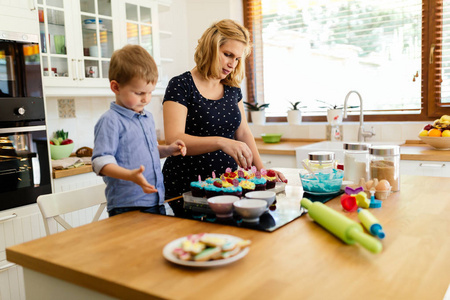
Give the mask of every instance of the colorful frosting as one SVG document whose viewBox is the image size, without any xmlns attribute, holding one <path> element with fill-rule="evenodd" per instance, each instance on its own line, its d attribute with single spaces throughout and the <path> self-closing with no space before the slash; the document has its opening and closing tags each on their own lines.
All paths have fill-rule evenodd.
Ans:
<svg viewBox="0 0 450 300">
<path fill-rule="evenodd" d="M 248 180 L 244 180 L 240 182 L 240 186 L 244 189 L 249 190 L 254 190 L 255 188 L 255 183 Z"/>
<path fill-rule="evenodd" d="M 232 186 L 224 188 L 223 187 L 223 192 L 226 193 L 237 193 L 242 192 L 242 187 L 240 186 L 234 187 L 236 186 Z"/>
<path fill-rule="evenodd" d="M 206 182 L 202 181 L 194 181 L 190 183 L 190 186 L 196 188 L 203 189 L 207 184 Z"/>
<path fill-rule="evenodd" d="M 260 178 L 254 177 L 250 179 L 249 180 L 253 182 L 257 185 L 262 185 L 266 184 L 267 180 L 264 178 Z"/>
</svg>

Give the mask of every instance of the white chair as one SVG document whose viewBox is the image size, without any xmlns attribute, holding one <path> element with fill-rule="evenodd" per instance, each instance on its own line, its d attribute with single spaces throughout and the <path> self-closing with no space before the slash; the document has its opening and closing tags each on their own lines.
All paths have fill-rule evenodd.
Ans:
<svg viewBox="0 0 450 300">
<path fill-rule="evenodd" d="M 55 233 L 57 228 L 53 225 L 51 233 L 50 226 L 51 222 L 55 225 L 54 220 L 66 229 L 74 228 L 60 216 L 64 214 L 99 205 L 92 222 L 98 221 L 106 206 L 105 188 L 105 184 L 97 185 L 70 191 L 51 194 L 42 195 L 37 198 L 38 205 L 43 217 L 45 230 L 47 235 Z"/>
</svg>

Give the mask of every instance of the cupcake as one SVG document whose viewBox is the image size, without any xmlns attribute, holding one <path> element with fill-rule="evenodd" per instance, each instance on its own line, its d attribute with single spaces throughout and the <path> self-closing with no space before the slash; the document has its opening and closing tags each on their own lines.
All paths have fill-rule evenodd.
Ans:
<svg viewBox="0 0 450 300">
<path fill-rule="evenodd" d="M 192 193 L 192 196 L 197 197 L 204 197 L 205 195 L 204 187 L 208 184 L 207 183 L 203 181 L 201 181 L 201 178 L 199 174 L 198 179 L 198 181 L 194 181 L 190 183 L 190 189 Z"/>
<path fill-rule="evenodd" d="M 242 194 L 244 197 L 246 193 L 255 190 L 255 183 L 248 180 L 243 180 L 242 182 L 241 180 L 239 184 L 242 189 Z"/>
<path fill-rule="evenodd" d="M 223 194 L 222 187 L 222 182 L 220 179 L 216 179 L 213 184 L 208 184 L 208 185 L 204 187 L 206 198 L 208 198 L 221 195 Z"/>
<path fill-rule="evenodd" d="M 240 197 L 242 197 L 243 193 L 242 188 L 239 184 L 239 182 L 237 178 L 236 178 L 232 180 L 232 185 L 227 187 L 223 187 L 223 194 L 226 195 L 232 195 Z"/>
<path fill-rule="evenodd" d="M 261 173 L 258 171 L 255 172 L 255 177 L 254 177 L 249 180 L 253 182 L 254 184 L 255 182 L 255 189 L 256 191 L 261 190 L 266 190 L 266 185 L 267 181 L 265 178 L 261 177 Z"/>
<path fill-rule="evenodd" d="M 276 174 L 274 170 L 267 170 L 267 172 L 264 177 L 267 180 L 266 185 L 266 189 L 270 189 L 275 188 L 276 184 L 276 178 L 277 180 Z"/>
</svg>

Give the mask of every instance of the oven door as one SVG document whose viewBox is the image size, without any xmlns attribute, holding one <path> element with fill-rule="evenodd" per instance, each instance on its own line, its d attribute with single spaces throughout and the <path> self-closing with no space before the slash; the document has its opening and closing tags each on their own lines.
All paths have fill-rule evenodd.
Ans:
<svg viewBox="0 0 450 300">
<path fill-rule="evenodd" d="M 34 126 L 0 128 L 0 210 L 4 210 L 30 204 L 35 203 L 39 195 L 51 193 L 50 168 L 46 135 L 45 125 L 36 125 Z"/>
</svg>

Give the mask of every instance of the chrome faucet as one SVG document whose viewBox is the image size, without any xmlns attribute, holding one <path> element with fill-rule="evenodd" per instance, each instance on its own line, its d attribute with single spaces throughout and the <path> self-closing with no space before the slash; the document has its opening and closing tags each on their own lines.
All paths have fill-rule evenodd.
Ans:
<svg viewBox="0 0 450 300">
<path fill-rule="evenodd" d="M 344 103 L 344 114 L 343 118 L 347 118 L 347 103 L 349 96 L 353 93 L 357 94 L 359 98 L 360 104 L 360 124 L 358 132 L 358 142 L 365 142 L 366 138 L 374 136 L 375 134 L 373 131 L 373 126 L 371 131 L 364 131 L 364 126 L 363 105 L 363 101 L 361 95 L 356 91 L 351 91 L 346 95 Z"/>
</svg>

